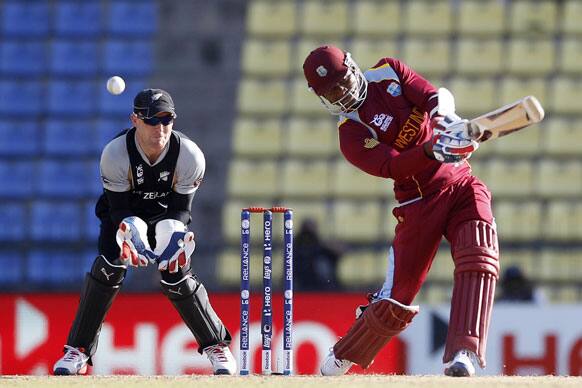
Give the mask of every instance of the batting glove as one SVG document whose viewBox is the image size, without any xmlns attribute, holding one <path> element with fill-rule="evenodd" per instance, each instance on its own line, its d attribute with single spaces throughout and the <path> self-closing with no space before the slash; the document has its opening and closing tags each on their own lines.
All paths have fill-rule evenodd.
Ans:
<svg viewBox="0 0 582 388">
<path fill-rule="evenodd" d="M 116 234 L 116 241 L 121 250 L 120 255 L 120 259 L 127 265 L 136 266 L 147 266 L 149 261 L 154 260 L 155 256 L 151 250 L 147 237 L 147 224 L 139 217 L 132 216 L 123 219 Z"/>
<path fill-rule="evenodd" d="M 457 163 L 469 158 L 475 150 L 479 148 L 479 143 L 473 139 L 468 134 L 468 120 L 464 120 L 455 115 L 436 118 L 433 130 L 432 149 L 435 159 L 444 163 Z"/>
<path fill-rule="evenodd" d="M 187 230 L 186 226 L 181 221 L 170 219 L 166 219 L 157 223 L 156 228 L 156 248 L 154 252 L 157 257 L 159 271 L 167 270 L 171 273 L 176 273 L 181 268 L 189 266 L 190 262 L 190 258 L 195 249 L 194 233 Z"/>
</svg>

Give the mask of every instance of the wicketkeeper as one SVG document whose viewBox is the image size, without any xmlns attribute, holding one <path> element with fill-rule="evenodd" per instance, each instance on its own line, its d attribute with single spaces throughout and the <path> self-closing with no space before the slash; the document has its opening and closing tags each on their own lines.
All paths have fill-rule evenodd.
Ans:
<svg viewBox="0 0 582 388">
<path fill-rule="evenodd" d="M 204 352 L 209 358 L 215 374 L 235 374 L 236 363 L 228 347 L 232 337 L 211 306 L 205 287 L 191 270 L 190 259 L 195 247 L 194 235 L 187 227 L 191 220 L 191 207 L 194 195 L 202 181 L 205 170 L 205 158 L 198 146 L 183 134 L 172 129 L 176 115 L 173 100 L 166 91 L 159 89 L 146 89 L 136 94 L 131 120 L 133 127 L 124 131 L 106 145 L 101 155 L 100 168 L 104 193 L 97 202 L 96 213 L 101 222 L 98 246 L 99 253 L 85 279 L 77 312 L 64 349 L 64 356 L 54 364 L 54 375 L 73 375 L 84 374 L 96 350 L 98 338 L 103 321 L 124 280 L 128 266 L 139 267 L 155 263 L 160 271 L 162 291 L 174 306 L 196 339 L 200 353 Z"/>
<path fill-rule="evenodd" d="M 393 58 L 382 58 L 369 70 L 362 72 L 348 53 L 334 46 L 322 46 L 307 55 L 303 68 L 308 85 L 330 112 L 339 116 L 338 127 L 341 152 L 348 161 L 368 174 L 393 179 L 395 196 L 399 204 L 392 212 L 398 222 L 393 243 L 389 251 L 386 279 L 381 289 L 369 297 L 369 304 L 358 309 L 358 316 L 347 334 L 336 343 L 320 368 L 323 375 L 339 375 L 347 373 L 354 363 L 366 369 L 386 343 L 405 329 L 420 309 L 412 304 L 428 273 L 443 236 L 450 242 L 455 269 L 449 326 L 444 355 L 445 374 L 451 376 L 469 376 L 475 374 L 475 364 L 485 368 L 485 349 L 499 267 L 497 234 L 491 207 L 491 196 L 486 186 L 472 174 L 468 160 L 479 144 L 468 136 L 467 121 L 453 115 L 443 117 L 438 115 L 440 101 L 434 86 L 400 61 Z"/>
</svg>

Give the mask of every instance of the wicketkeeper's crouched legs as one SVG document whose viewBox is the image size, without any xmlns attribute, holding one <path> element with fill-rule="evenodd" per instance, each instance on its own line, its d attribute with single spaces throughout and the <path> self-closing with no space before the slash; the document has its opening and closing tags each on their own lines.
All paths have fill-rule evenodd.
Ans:
<svg viewBox="0 0 582 388">
<path fill-rule="evenodd" d="M 101 326 L 109 309 L 114 299 L 117 294 L 124 279 L 127 266 L 120 264 L 113 264 L 101 255 L 96 258 L 92 266 L 90 273 L 86 274 L 84 285 L 80 297 L 80 301 L 76 315 L 68 336 L 67 345 L 77 348 L 83 348 L 85 353 L 90 357 L 94 355 L 97 347 L 98 338 Z M 88 363 L 92 364 L 90 358 Z"/>
<path fill-rule="evenodd" d="M 469 350 L 476 354 L 482 368 L 485 367 L 486 344 L 493 304 L 496 284 L 499 271 L 499 257 L 497 237 L 495 226 L 483 221 L 474 220 L 465 223 L 460 226 L 452 246 L 452 254 L 455 265 L 453 294 L 452 298 L 448 333 L 443 361 L 447 363 L 451 361 L 457 352 L 463 349 Z"/>
<path fill-rule="evenodd" d="M 419 310 L 418 306 L 410 306 L 404 305 L 392 299 L 379 299 L 369 304 L 361 315 L 354 323 L 346 335 L 335 344 L 333 351 L 335 358 L 343 360 L 348 360 L 357 364 L 364 368 L 367 368 L 381 349 L 386 345 L 391 338 L 397 335 L 405 329 L 410 323 Z"/>
<path fill-rule="evenodd" d="M 204 286 L 197 278 L 188 271 L 180 278 L 176 279 L 176 276 L 164 271 L 162 274 L 161 284 L 163 292 L 172 303 L 196 339 L 199 345 L 199 353 L 209 346 L 220 344 L 229 345 L 231 340 L 230 334 L 211 306 L 207 292 Z"/>
</svg>

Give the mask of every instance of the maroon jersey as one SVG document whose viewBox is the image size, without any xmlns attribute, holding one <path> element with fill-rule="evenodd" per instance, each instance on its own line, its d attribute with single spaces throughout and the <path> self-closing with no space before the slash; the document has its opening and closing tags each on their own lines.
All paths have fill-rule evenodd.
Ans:
<svg viewBox="0 0 582 388">
<path fill-rule="evenodd" d="M 433 132 L 429 120 L 436 114 L 438 102 L 437 91 L 430 83 L 399 60 L 392 58 L 383 58 L 373 67 L 364 73 L 368 83 L 367 98 L 357 111 L 341 115 L 338 126 L 341 151 L 347 160 L 364 171 L 372 175 L 393 179 L 396 198 L 400 203 L 431 194 L 469 174 L 471 168 L 466 160 L 456 165 L 441 163 L 426 156 L 421 145 L 430 140 Z"/>
</svg>

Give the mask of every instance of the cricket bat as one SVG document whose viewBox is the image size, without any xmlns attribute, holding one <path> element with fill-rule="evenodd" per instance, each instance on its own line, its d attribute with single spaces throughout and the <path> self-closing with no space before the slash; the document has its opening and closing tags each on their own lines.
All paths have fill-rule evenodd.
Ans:
<svg viewBox="0 0 582 388">
<path fill-rule="evenodd" d="M 505 136 L 539 122 L 543 120 L 545 113 L 539 101 L 533 96 L 527 96 L 512 103 L 473 119 L 469 121 L 469 135 L 480 142 L 483 142 Z"/>
<path fill-rule="evenodd" d="M 507 105 L 475 118 L 469 121 L 468 131 L 470 136 L 482 143 L 486 141 L 505 136 L 509 134 L 520 130 L 543 120 L 545 114 L 543 108 L 537 98 L 533 96 L 527 96 Z M 454 114 L 455 109 L 454 98 L 450 92 L 444 88 L 440 88 L 438 92 L 439 94 L 439 114 Z M 443 103 L 441 107 L 441 100 Z"/>
</svg>

